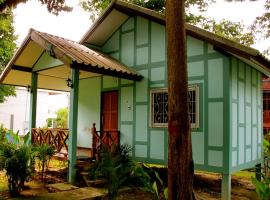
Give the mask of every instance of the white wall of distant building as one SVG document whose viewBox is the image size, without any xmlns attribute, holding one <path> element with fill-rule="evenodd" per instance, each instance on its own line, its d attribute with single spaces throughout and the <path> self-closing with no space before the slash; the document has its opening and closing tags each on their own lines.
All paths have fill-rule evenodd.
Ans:
<svg viewBox="0 0 270 200">
<path fill-rule="evenodd" d="M 24 134 L 28 132 L 29 119 L 30 103 L 30 92 L 27 91 L 27 88 L 18 87 L 16 90 L 16 97 L 9 97 L 6 102 L 0 104 L 0 124 L 3 124 L 6 128 L 10 129 L 12 125 L 14 132 L 19 131 L 20 134 Z M 47 118 L 52 118 L 56 116 L 55 113 L 59 108 L 63 108 L 68 107 L 68 103 L 69 95 L 68 93 L 52 91 L 40 90 L 39 89 L 37 97 L 37 106 L 36 127 L 45 127 Z M 11 115 L 13 115 L 13 124 L 11 121 Z"/>
</svg>

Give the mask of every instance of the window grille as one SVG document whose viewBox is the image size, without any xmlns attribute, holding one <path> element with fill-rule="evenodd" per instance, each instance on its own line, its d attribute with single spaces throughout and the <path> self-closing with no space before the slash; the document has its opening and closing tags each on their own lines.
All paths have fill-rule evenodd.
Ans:
<svg viewBox="0 0 270 200">
<path fill-rule="evenodd" d="M 164 88 L 165 89 L 152 89 L 151 92 L 151 127 L 167 127 L 168 121 L 168 90 Z M 188 96 L 188 105 L 191 128 L 199 128 L 199 87 L 195 85 L 189 87 Z"/>
</svg>

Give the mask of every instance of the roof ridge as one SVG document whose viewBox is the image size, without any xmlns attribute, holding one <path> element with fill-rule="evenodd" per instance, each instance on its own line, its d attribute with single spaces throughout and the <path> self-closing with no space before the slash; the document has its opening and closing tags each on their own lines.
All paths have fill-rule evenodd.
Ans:
<svg viewBox="0 0 270 200">
<path fill-rule="evenodd" d="M 99 54 L 97 53 L 90 48 L 73 40 L 69 39 L 59 36 L 47 33 L 47 32 L 38 31 L 34 29 L 31 30 L 34 31 L 40 34 L 44 34 L 50 37 L 51 37 L 64 40 L 68 42 L 70 42 L 74 44 L 79 46 L 81 49 L 83 51 L 87 53 L 94 53 Z M 64 43 L 63 46 L 65 46 Z"/>
<path fill-rule="evenodd" d="M 54 37 L 55 37 L 69 41 L 75 43 L 79 43 L 74 40 L 62 37 L 63 36 L 55 35 L 45 32 L 36 30 L 32 28 L 31 28 L 33 31 L 44 34 Z"/>
</svg>

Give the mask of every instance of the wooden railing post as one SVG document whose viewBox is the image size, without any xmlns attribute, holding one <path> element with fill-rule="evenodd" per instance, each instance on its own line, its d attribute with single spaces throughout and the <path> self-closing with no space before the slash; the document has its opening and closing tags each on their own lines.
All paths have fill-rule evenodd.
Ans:
<svg viewBox="0 0 270 200">
<path fill-rule="evenodd" d="M 96 127 L 96 123 L 93 123 L 93 126 L 91 130 L 92 136 L 92 151 L 93 155 L 91 156 L 96 157 L 96 152 L 97 154 L 96 150 L 97 152 L 97 140 L 96 133 L 97 135 Z"/>
</svg>

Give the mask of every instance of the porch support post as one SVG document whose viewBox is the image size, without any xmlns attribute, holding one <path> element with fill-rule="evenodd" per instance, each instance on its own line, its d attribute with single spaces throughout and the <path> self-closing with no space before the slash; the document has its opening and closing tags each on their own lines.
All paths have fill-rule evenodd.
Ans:
<svg viewBox="0 0 270 200">
<path fill-rule="evenodd" d="M 222 174 L 222 183 L 221 194 L 222 192 L 221 196 L 222 198 L 220 199 L 225 200 L 230 200 L 231 198 L 231 174 Z"/>
<path fill-rule="evenodd" d="M 74 68 L 71 69 L 71 73 L 72 85 L 70 93 L 70 104 L 69 121 L 69 125 L 68 154 L 69 166 L 68 177 L 68 181 L 72 184 L 76 183 L 75 182 L 75 177 L 76 173 L 75 169 L 76 159 L 77 136 L 77 132 L 78 112 L 78 100 L 79 80 L 79 70 Z"/>
<path fill-rule="evenodd" d="M 31 142 L 31 136 L 32 128 L 36 128 L 36 119 L 37 101 L 37 91 L 38 75 L 35 71 L 34 73 L 33 71 L 31 80 L 30 97 L 30 110 L 29 123 L 30 141 L 28 142 Z"/>
</svg>

